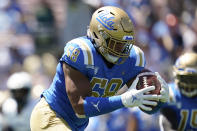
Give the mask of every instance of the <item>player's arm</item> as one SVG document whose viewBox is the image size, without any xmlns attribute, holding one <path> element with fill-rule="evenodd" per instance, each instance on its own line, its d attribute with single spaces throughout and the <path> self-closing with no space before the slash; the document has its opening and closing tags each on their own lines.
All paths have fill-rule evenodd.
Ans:
<svg viewBox="0 0 197 131">
<path fill-rule="evenodd" d="M 91 95 L 91 91 L 90 84 L 88 80 L 82 73 L 66 64 L 67 63 L 63 63 L 63 67 L 65 78 L 66 91 L 69 99 L 73 108 L 76 113 L 80 115 L 84 115 L 84 111 L 83 104 L 84 98 Z"/>
<path fill-rule="evenodd" d="M 63 63 L 63 68 L 65 77 L 66 91 L 69 99 L 74 110 L 78 117 L 90 117 L 100 115 L 111 112 L 117 109 L 124 107 L 129 107 L 140 106 L 144 104 L 151 105 L 155 105 L 158 103 L 150 101 L 157 99 L 155 96 L 149 95 L 143 95 L 144 93 L 149 91 L 154 90 L 154 87 L 146 88 L 147 89 L 138 90 L 134 91 L 134 89 L 127 92 L 121 95 L 109 97 L 91 97 L 91 91 L 90 84 L 87 78 L 80 72 L 71 67 L 65 63 Z M 140 101 L 135 100 L 135 96 L 140 96 Z M 135 85 L 132 86 L 135 87 L 138 80 L 137 78 L 135 82 Z M 145 110 L 150 110 L 152 109 L 147 107 Z"/>
</svg>

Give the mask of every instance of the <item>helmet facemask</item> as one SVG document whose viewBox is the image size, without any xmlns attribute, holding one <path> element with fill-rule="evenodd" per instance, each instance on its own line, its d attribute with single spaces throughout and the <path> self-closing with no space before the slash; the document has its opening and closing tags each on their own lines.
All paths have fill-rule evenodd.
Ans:
<svg viewBox="0 0 197 131">
<path fill-rule="evenodd" d="M 197 75 L 177 75 L 175 81 L 180 89 L 181 93 L 186 96 L 189 97 L 193 97 L 197 96 Z"/>
<path fill-rule="evenodd" d="M 116 39 L 112 37 L 104 31 L 99 31 L 99 32 L 101 35 L 103 39 L 102 43 L 100 47 L 98 47 L 98 49 L 103 56 L 110 62 L 114 64 L 122 64 L 130 54 L 130 50 L 131 50 L 133 43 L 132 45 L 132 41 L 121 41 Z M 121 60 L 118 59 L 122 58 L 121 59 Z"/>
</svg>

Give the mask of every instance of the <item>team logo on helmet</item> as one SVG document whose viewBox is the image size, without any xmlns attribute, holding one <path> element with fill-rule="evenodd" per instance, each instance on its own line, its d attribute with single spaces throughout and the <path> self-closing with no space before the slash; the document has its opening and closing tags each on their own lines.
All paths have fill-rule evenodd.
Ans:
<svg viewBox="0 0 197 131">
<path fill-rule="evenodd" d="M 113 30 L 114 29 L 113 24 L 114 24 L 113 19 L 116 17 L 111 16 L 109 12 L 101 12 L 96 19 L 97 21 L 103 25 L 103 26 L 109 30 Z"/>
<path fill-rule="evenodd" d="M 133 40 L 135 38 L 132 36 L 125 36 L 124 35 L 123 40 Z"/>
</svg>

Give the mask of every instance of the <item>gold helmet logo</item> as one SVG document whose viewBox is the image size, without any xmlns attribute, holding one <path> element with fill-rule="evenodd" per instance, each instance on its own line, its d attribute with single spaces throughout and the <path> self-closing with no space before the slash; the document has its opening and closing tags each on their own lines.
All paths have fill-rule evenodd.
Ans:
<svg viewBox="0 0 197 131">
<path fill-rule="evenodd" d="M 99 23 L 100 23 L 106 28 L 109 30 L 113 30 L 114 29 L 113 24 L 114 24 L 113 20 L 115 17 L 111 14 L 109 13 L 111 12 L 104 11 L 106 12 L 101 12 L 96 19 Z"/>
</svg>

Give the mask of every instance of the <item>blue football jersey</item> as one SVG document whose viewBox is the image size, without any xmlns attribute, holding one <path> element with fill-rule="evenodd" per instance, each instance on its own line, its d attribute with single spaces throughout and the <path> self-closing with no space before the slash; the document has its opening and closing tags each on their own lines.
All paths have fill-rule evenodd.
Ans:
<svg viewBox="0 0 197 131">
<path fill-rule="evenodd" d="M 189 98 L 181 94 L 179 89 L 175 83 L 171 83 L 169 84 L 170 90 L 170 102 L 165 105 L 162 110 L 163 116 L 164 114 L 171 124 L 173 129 L 183 131 L 196 131 L 197 129 L 197 97 L 193 98 Z"/>
<path fill-rule="evenodd" d="M 144 68 L 145 64 L 145 59 L 144 54 L 142 50 L 136 46 L 132 47 L 129 58 L 122 64 L 118 65 L 114 65 L 112 68 L 108 68 L 102 56 L 97 51 L 92 43 L 89 38 L 85 37 L 80 37 L 72 40 L 67 43 L 64 49 L 64 53 L 61 58 L 57 66 L 56 73 L 52 83 L 50 87 L 41 94 L 44 96 L 52 109 L 57 113 L 57 115 L 65 120 L 73 130 L 84 130 L 88 123 L 88 118 L 78 118 L 75 113 L 68 98 L 66 91 L 64 74 L 63 69 L 63 62 L 67 63 L 67 64 L 76 69 L 85 75 L 89 79 L 92 90 L 92 96 L 97 97 L 107 97 L 115 95 L 117 91 L 124 86 L 126 82 L 137 75 Z"/>
</svg>

